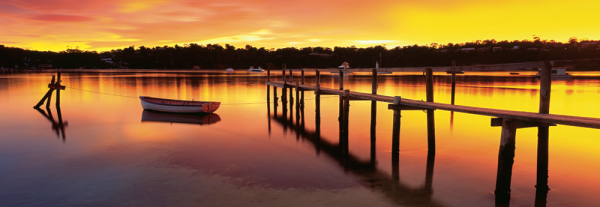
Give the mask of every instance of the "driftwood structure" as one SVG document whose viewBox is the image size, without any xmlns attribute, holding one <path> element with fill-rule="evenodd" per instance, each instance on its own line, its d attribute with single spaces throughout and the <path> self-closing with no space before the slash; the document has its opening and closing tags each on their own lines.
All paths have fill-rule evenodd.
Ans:
<svg viewBox="0 0 600 207">
<path fill-rule="evenodd" d="M 63 143 L 66 139 L 65 130 L 65 126 L 68 126 L 68 122 L 63 122 L 61 110 L 60 105 L 60 91 L 65 89 L 66 87 L 60 84 L 62 82 L 61 78 L 61 74 L 59 71 L 55 77 L 53 74 L 51 81 L 48 85 L 49 90 L 44 96 L 33 108 L 39 112 L 45 117 L 52 123 L 52 128 L 56 133 L 59 137 L 62 133 L 62 137 Z M 57 116 L 58 120 L 55 120 L 53 116 L 50 108 L 50 104 L 53 93 L 56 89 L 56 101 L 55 107 L 56 105 Z M 46 108 L 47 112 L 40 108 L 44 103 L 46 101 Z"/>
<path fill-rule="evenodd" d="M 298 96 L 306 91 L 314 91 L 316 107 L 316 133 L 320 135 L 320 95 L 336 95 L 340 97 L 339 108 L 339 114 L 340 146 L 342 153 L 347 154 L 348 138 L 348 118 L 350 101 L 363 100 L 372 100 L 371 137 L 372 161 L 375 160 L 375 146 L 376 136 L 375 132 L 376 124 L 376 102 L 390 102 L 388 109 L 393 110 L 392 154 L 392 161 L 397 162 L 398 158 L 400 139 L 400 119 L 402 110 L 427 110 L 428 157 L 435 157 L 435 139 L 434 110 L 443 110 L 496 117 L 491 119 L 491 126 L 497 126 L 502 127 L 499 150 L 496 188 L 495 189 L 496 203 L 505 204 L 510 201 L 510 187 L 515 151 L 516 132 L 518 128 L 533 127 L 538 127 L 538 164 L 536 184 L 536 202 L 539 200 L 544 202 L 548 191 L 548 135 L 549 127 L 558 124 L 600 129 L 600 118 L 570 116 L 549 114 L 551 83 L 551 62 L 528 62 L 507 64 L 475 66 L 457 66 L 422 68 L 404 68 L 350 69 L 343 70 L 335 69 L 315 69 L 315 86 L 304 84 L 305 72 L 309 69 L 282 70 L 282 81 L 272 81 L 269 76 L 266 85 L 274 87 L 274 103 L 277 104 L 277 88 L 282 88 L 283 117 L 287 116 L 286 102 L 287 104 L 286 90 L 290 88 L 290 101 L 293 97 L 291 89 L 296 88 L 297 107 L 304 108 L 304 97 Z M 516 71 L 539 67 L 540 71 L 540 100 L 538 113 L 455 105 L 454 100 L 456 73 L 464 71 Z M 426 83 L 426 101 L 406 99 L 398 96 L 385 96 L 377 94 L 377 72 L 396 72 L 398 71 L 421 71 L 425 73 Z M 433 98 L 433 71 L 444 71 L 452 75 L 452 89 L 451 104 L 436 103 Z M 372 72 L 372 93 L 357 92 L 344 89 L 343 74 L 347 72 Z M 320 75 L 321 71 L 339 72 L 340 76 L 339 89 L 320 87 Z M 293 71 L 299 71 L 302 82 L 292 83 Z M 289 83 L 285 71 L 289 71 Z M 433 161 L 431 161 L 431 174 L 433 167 Z"/>
</svg>

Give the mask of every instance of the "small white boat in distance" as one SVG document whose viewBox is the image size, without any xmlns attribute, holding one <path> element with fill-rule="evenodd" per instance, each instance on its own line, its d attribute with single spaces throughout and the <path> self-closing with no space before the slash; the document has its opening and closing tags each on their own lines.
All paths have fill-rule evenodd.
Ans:
<svg viewBox="0 0 600 207">
<path fill-rule="evenodd" d="M 252 72 L 264 72 L 264 68 L 263 70 L 260 66 L 257 68 L 255 68 L 252 66 L 251 65 L 249 71 Z"/>
<path fill-rule="evenodd" d="M 342 65 L 341 65 L 337 68 L 342 69 L 349 69 L 350 68 L 349 63 L 345 62 L 343 62 Z"/>
<path fill-rule="evenodd" d="M 209 102 L 193 101 L 177 100 L 156 98 L 144 96 L 140 96 L 142 106 L 144 110 L 148 110 L 164 112 L 175 113 L 211 113 L 217 110 L 220 106 L 220 102 Z"/>
<path fill-rule="evenodd" d="M 551 70 L 551 78 L 567 78 L 571 77 L 571 74 L 567 73 L 565 68 L 556 68 Z M 540 73 L 538 70 L 538 74 L 537 72 L 536 77 L 540 78 Z"/>
<path fill-rule="evenodd" d="M 228 68 L 224 71 L 230 72 L 234 72 L 234 69 L 232 68 Z"/>
</svg>

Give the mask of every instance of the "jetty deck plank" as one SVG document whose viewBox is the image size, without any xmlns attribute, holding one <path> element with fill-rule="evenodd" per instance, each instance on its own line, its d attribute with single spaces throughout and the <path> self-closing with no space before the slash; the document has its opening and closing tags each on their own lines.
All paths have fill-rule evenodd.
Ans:
<svg viewBox="0 0 600 207">
<path fill-rule="evenodd" d="M 400 105 L 409 106 L 427 109 L 436 109 L 459 112 L 473 114 L 491 116 L 507 119 L 512 119 L 535 122 L 549 123 L 592 128 L 600 129 L 600 118 L 585 117 L 549 114 L 543 114 L 532 112 L 516 111 L 466 106 L 455 105 L 417 100 L 402 98 L 400 104 Z M 355 98 L 392 103 L 393 103 L 394 97 L 390 96 L 378 95 L 368 93 L 356 92 L 351 91 L 349 94 L 350 97 Z M 331 94 L 343 95 L 345 91 L 335 89 L 320 87 L 320 91 L 324 93 Z M 266 82 L 267 85 L 283 88 L 283 81 L 272 81 L 270 82 Z M 316 90 L 315 86 L 300 84 L 297 86 L 303 90 Z M 286 83 L 285 87 L 296 87 L 296 84 Z"/>
</svg>

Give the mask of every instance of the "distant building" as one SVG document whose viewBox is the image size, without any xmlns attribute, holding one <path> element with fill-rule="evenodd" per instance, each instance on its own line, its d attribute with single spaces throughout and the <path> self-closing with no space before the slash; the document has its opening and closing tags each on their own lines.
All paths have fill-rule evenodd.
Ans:
<svg viewBox="0 0 600 207">
<path fill-rule="evenodd" d="M 582 49 L 595 48 L 593 49 L 598 48 L 599 44 L 599 42 L 597 41 L 583 41 L 581 42 L 580 43 L 580 48 Z"/>
<path fill-rule="evenodd" d="M 492 48 L 493 52 L 499 51 L 503 49 L 502 47 L 494 47 Z"/>
<path fill-rule="evenodd" d="M 537 48 L 527 48 L 527 50 L 536 51 L 539 49 Z"/>
<path fill-rule="evenodd" d="M 513 50 L 518 50 L 520 48 L 519 45 L 515 45 L 517 46 L 514 46 L 510 49 Z"/>
<path fill-rule="evenodd" d="M 475 51 L 475 48 L 461 48 L 461 51 Z"/>
<path fill-rule="evenodd" d="M 39 64 L 38 67 L 40 69 L 51 69 L 53 68 L 52 64 Z"/>
<path fill-rule="evenodd" d="M 482 48 L 478 48 L 477 51 L 483 52 L 484 51 L 490 51 L 491 49 L 491 47 L 480 47 Z"/>
</svg>

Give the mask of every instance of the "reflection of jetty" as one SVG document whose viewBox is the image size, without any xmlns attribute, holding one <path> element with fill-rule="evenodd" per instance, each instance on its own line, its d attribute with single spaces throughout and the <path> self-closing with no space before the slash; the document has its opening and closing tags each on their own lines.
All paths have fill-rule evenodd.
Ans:
<svg viewBox="0 0 600 207">
<path fill-rule="evenodd" d="M 296 122 L 293 121 L 293 101 L 290 102 L 290 109 L 289 120 L 287 113 L 287 107 L 284 103 L 281 116 L 277 116 L 277 104 L 274 105 L 274 111 L 273 118 L 271 118 L 270 105 L 268 105 L 269 109 L 269 126 L 272 119 L 277 123 L 281 125 L 285 130 L 289 129 L 297 134 L 297 139 L 302 139 L 308 141 L 315 146 L 316 154 L 324 154 L 338 163 L 343 167 L 345 171 L 353 174 L 364 184 L 380 192 L 393 202 L 407 206 L 442 206 L 444 205 L 432 200 L 433 169 L 436 154 L 428 153 L 425 177 L 425 182 L 422 187 L 414 188 L 399 181 L 399 154 L 395 154 L 391 164 L 392 166 L 392 176 L 386 173 L 377 169 L 377 163 L 375 159 L 375 126 L 374 122 L 376 113 L 376 103 L 372 103 L 371 142 L 371 158 L 367 161 L 362 161 L 356 155 L 349 154 L 348 145 L 348 137 L 347 129 L 340 130 L 340 142 L 337 144 L 326 141 L 320 134 L 320 105 L 317 105 L 316 116 L 316 131 L 309 131 L 305 129 L 304 116 L 304 102 L 303 98 L 296 98 Z M 340 126 L 347 125 L 340 121 Z"/>
<path fill-rule="evenodd" d="M 551 86 L 551 75 L 552 71 L 550 62 L 530 62 L 521 63 L 475 66 L 457 66 L 447 67 L 443 70 L 452 74 L 452 89 L 451 104 L 436 103 L 433 99 L 433 68 L 412 68 L 414 72 L 419 70 L 425 72 L 426 86 L 426 101 L 421 101 L 389 96 L 377 95 L 377 88 L 378 84 L 377 73 L 381 71 L 404 71 L 391 69 L 353 69 L 354 72 L 372 72 L 372 93 L 354 92 L 344 89 L 344 79 L 340 79 L 339 89 L 320 87 L 320 71 L 327 71 L 338 69 L 315 70 L 315 86 L 305 84 L 305 69 L 299 70 L 301 73 L 299 81 L 293 82 L 293 71 L 282 69 L 282 81 L 271 81 L 270 70 L 267 71 L 267 99 L 270 100 L 269 85 L 274 87 L 274 102 L 277 107 L 277 88 L 281 87 L 284 117 L 287 113 L 287 89 L 289 89 L 290 110 L 293 104 L 292 88 L 296 88 L 296 98 L 303 99 L 299 95 L 299 91 L 315 91 L 317 110 L 319 112 L 320 95 L 336 95 L 340 97 L 339 107 L 340 111 L 340 146 L 347 145 L 349 102 L 357 100 L 371 100 L 373 104 L 378 101 L 391 103 L 388 108 L 393 110 L 392 161 L 396 158 L 399 150 L 400 112 L 404 110 L 427 110 L 428 140 L 428 150 L 430 155 L 434 155 L 436 147 L 433 117 L 433 110 L 443 110 L 496 117 L 491 120 L 493 126 L 502 126 L 502 131 L 500 137 L 501 142 L 499 152 L 495 195 L 497 204 L 508 204 L 510 197 L 510 188 L 515 151 L 516 132 L 518 128 L 533 127 L 538 127 L 538 154 L 536 189 L 536 206 L 545 204 L 548 190 L 548 147 L 549 127 L 559 124 L 600 129 L 600 118 L 595 118 L 559 115 L 549 113 Z M 461 71 L 477 71 L 481 72 L 494 71 L 508 71 L 523 70 L 527 68 L 540 68 L 540 96 L 539 113 L 495 109 L 455 105 L 455 74 Z M 342 77 L 345 70 L 338 70 Z M 288 128 L 284 121 L 284 130 Z M 289 71 L 289 79 L 285 74 Z"/>
<path fill-rule="evenodd" d="M 192 114 L 170 113 L 150 111 L 144 110 L 142 113 L 142 122 L 156 122 L 175 123 L 192 124 L 207 125 L 216 123 L 222 120 L 219 115 L 211 113 L 199 114 Z"/>
</svg>

